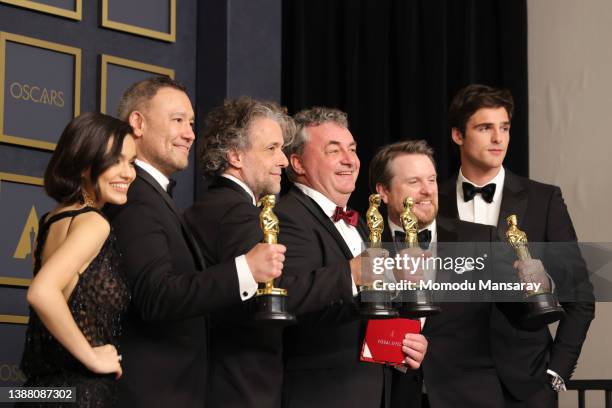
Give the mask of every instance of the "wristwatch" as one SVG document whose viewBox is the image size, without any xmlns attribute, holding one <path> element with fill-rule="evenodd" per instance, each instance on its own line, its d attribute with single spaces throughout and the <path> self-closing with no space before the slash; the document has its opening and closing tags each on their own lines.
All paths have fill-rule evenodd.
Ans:
<svg viewBox="0 0 612 408">
<path fill-rule="evenodd" d="M 566 391 L 566 387 L 563 378 L 561 377 L 557 374 L 549 370 L 547 373 L 548 377 L 549 375 L 550 384 L 553 390 L 557 392 L 562 391 Z"/>
</svg>

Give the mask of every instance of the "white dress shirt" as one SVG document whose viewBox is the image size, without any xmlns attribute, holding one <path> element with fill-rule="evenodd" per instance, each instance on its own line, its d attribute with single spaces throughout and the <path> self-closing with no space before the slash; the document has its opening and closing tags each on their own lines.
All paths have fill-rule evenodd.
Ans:
<svg viewBox="0 0 612 408">
<path fill-rule="evenodd" d="M 254 280 L 244 254 L 240 256 L 235 258 L 235 262 L 239 284 L 239 295 L 243 301 L 249 299 L 254 296 L 258 288 L 258 283 Z M 169 179 L 157 169 L 151 165 L 147 163 L 137 159 L 135 164 L 150 175 L 159 183 L 162 188 L 166 191 L 169 183 Z M 254 194 L 248 190 L 251 196 Z"/>
<path fill-rule="evenodd" d="M 489 225 L 497 227 L 497 225 L 502 199 L 503 187 L 505 179 L 505 171 L 502 166 L 498 173 L 488 184 L 494 183 L 496 187 L 492 202 L 488 203 L 483 199 L 481 194 L 476 194 L 472 200 L 466 202 L 464 199 L 462 183 L 467 182 L 477 187 L 483 187 L 472 182 L 465 177 L 460 168 L 457 180 L 456 190 L 457 200 L 457 206 L 459 218 L 464 221 Z"/>
<path fill-rule="evenodd" d="M 138 167 L 145 171 L 157 181 L 163 189 L 166 192 L 170 179 L 162 173 L 157 169 L 148 163 L 142 161 L 136 158 L 135 162 Z"/>
<path fill-rule="evenodd" d="M 295 183 L 295 186 L 301 190 L 306 195 L 315 201 L 323 211 L 332 221 L 347 245 L 354 257 L 358 256 L 362 251 L 362 247 L 363 241 L 356 227 L 354 227 L 342 220 L 335 222 L 332 219 L 337 205 L 324 195 L 321 193 L 305 185 L 299 183 Z M 358 292 L 354 281 L 351 274 L 353 296 L 356 296 Z"/>
</svg>

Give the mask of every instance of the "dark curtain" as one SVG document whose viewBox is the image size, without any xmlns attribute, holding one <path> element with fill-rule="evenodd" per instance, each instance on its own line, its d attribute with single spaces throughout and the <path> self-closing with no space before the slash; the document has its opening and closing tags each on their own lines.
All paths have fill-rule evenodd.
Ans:
<svg viewBox="0 0 612 408">
<path fill-rule="evenodd" d="M 459 168 L 458 151 L 451 140 L 447 120 L 448 107 L 455 92 L 469 83 L 479 83 L 511 89 L 516 107 L 512 124 L 510 149 L 505 164 L 512 170 L 522 175 L 528 175 L 528 156 L 527 21 L 526 0 L 283 0 L 283 38 L 282 101 L 292 113 L 314 105 L 336 107 L 348 113 L 350 128 L 358 144 L 361 168 L 357 189 L 351 199 L 351 206 L 362 210 L 367 207 L 367 176 L 369 162 L 378 146 L 404 139 L 426 139 L 435 149 L 440 182 L 449 177 Z"/>
</svg>

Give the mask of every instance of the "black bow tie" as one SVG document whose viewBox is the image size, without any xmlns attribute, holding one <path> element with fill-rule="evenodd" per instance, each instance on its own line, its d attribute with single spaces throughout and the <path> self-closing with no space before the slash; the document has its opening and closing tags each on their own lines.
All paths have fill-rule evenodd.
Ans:
<svg viewBox="0 0 612 408">
<path fill-rule="evenodd" d="M 177 183 L 176 180 L 172 179 L 169 179 L 169 182 L 166 190 L 167 192 L 170 196 L 171 198 L 173 195 L 173 191 Z"/>
<path fill-rule="evenodd" d="M 496 184 L 492 183 L 486 185 L 481 188 L 479 188 L 467 182 L 463 182 L 462 184 L 464 201 L 467 202 L 473 199 L 475 195 L 480 193 L 482 197 L 487 203 L 491 203 L 496 189 Z"/>
<path fill-rule="evenodd" d="M 431 232 L 429 229 L 425 229 L 417 233 L 417 237 L 419 245 L 423 249 L 428 249 L 429 245 L 431 241 Z M 405 242 L 406 234 L 405 232 L 397 230 L 394 234 L 394 238 L 396 242 Z"/>
</svg>

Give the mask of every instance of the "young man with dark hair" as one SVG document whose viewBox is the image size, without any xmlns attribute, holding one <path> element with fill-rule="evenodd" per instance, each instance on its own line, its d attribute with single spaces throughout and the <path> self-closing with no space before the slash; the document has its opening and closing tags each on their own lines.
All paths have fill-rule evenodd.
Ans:
<svg viewBox="0 0 612 408">
<path fill-rule="evenodd" d="M 487 86 L 472 84 L 459 91 L 450 105 L 449 118 L 452 139 L 459 147 L 461 166 L 458 175 L 440 186 L 440 214 L 466 221 L 497 226 L 500 239 L 505 240 L 506 217 L 516 213 L 520 229 L 524 231 L 531 242 L 577 242 L 577 237 L 559 187 L 541 183 L 514 174 L 503 166 L 510 138 L 511 121 L 514 108 L 511 92 Z M 498 369 L 508 407 L 552 407 L 556 398 L 555 391 L 566 389 L 563 383 L 569 380 L 574 370 L 594 312 L 592 289 L 584 263 L 568 273 L 581 289 L 574 302 L 561 302 L 566 314 L 560 322 L 553 342 L 547 327 L 531 333 L 513 328 L 504 316 L 494 311 L 491 317 L 492 352 L 500 362 Z"/>
</svg>

